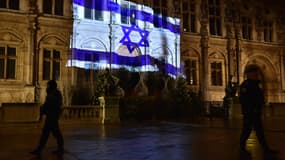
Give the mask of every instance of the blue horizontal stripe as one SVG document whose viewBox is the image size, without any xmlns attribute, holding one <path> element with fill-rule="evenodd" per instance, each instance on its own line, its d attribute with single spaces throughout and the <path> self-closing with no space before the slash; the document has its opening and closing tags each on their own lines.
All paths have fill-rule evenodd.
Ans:
<svg viewBox="0 0 285 160">
<path fill-rule="evenodd" d="M 110 10 L 119 12 L 119 10 L 120 6 L 116 3 L 109 0 L 90 0 L 89 3 L 84 3 L 87 1 L 81 0 L 73 0 L 73 3 L 78 5 L 83 6 L 86 8 L 93 9 L 100 11 L 108 11 Z"/>
<path fill-rule="evenodd" d="M 113 51 L 112 56 L 112 64 L 122 65 L 126 65 L 132 67 L 138 67 L 148 65 L 157 65 L 160 69 L 162 72 L 171 74 L 175 75 L 179 69 L 176 67 L 172 65 L 162 61 L 149 55 L 142 55 L 135 57 L 130 57 L 119 55 Z M 95 51 L 79 49 L 73 48 L 69 58 L 70 59 L 93 62 L 98 62 L 103 61 L 109 63 L 110 63 L 110 54 L 109 52 L 99 51 Z"/>
<path fill-rule="evenodd" d="M 73 0 L 73 3 L 82 6 L 100 11 L 111 11 L 123 15 L 121 16 L 126 16 L 130 17 L 133 12 L 136 16 L 136 19 L 152 23 L 155 21 L 158 22 L 157 27 L 167 29 L 174 33 L 179 34 L 180 34 L 180 25 L 177 25 L 170 23 L 166 20 L 166 16 L 163 15 L 162 18 L 147 12 L 138 10 L 131 10 L 129 9 L 123 12 L 121 12 L 122 9 L 120 5 L 116 3 L 109 0 L 95 0 L 95 5 L 93 4 L 86 4 L 85 5 L 84 0 Z"/>
<path fill-rule="evenodd" d="M 73 0 L 73 3 L 81 6 L 84 6 L 84 0 Z"/>
</svg>

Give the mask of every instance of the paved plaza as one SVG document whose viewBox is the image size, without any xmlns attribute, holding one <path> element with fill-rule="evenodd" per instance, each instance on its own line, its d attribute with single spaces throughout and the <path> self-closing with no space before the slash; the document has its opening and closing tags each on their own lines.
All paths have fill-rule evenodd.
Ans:
<svg viewBox="0 0 285 160">
<path fill-rule="evenodd" d="M 241 120 L 237 119 L 224 121 L 223 119 L 211 119 L 204 118 L 195 121 L 171 122 L 160 122 L 123 124 L 117 125 L 100 125 L 87 122 L 61 122 L 61 126 L 64 135 L 66 152 L 62 157 L 51 152 L 56 149 L 56 142 L 51 135 L 48 144 L 41 157 L 36 157 L 28 153 L 37 145 L 40 134 L 42 125 L 41 123 L 21 124 L 2 124 L 0 127 L 0 160 L 35 160 L 39 159 L 44 160 L 242 160 L 246 159 L 259 160 L 265 159 L 262 154 L 261 149 L 253 133 L 247 145 L 248 150 L 252 153 L 251 157 L 246 157 L 240 154 L 239 149 L 239 139 Z M 266 134 L 268 141 L 272 148 L 281 152 L 271 159 L 285 160 L 285 152 L 283 152 L 285 145 L 285 119 L 280 118 L 265 120 Z"/>
</svg>

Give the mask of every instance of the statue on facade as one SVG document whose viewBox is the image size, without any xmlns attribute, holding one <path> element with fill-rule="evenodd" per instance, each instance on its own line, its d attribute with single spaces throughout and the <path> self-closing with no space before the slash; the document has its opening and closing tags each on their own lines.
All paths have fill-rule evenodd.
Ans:
<svg viewBox="0 0 285 160">
<path fill-rule="evenodd" d="M 234 97 L 237 91 L 237 87 L 235 83 L 232 82 L 232 77 L 234 76 L 231 75 L 227 85 L 225 89 L 225 94 L 226 92 L 225 97 Z"/>
<path fill-rule="evenodd" d="M 29 9 L 30 13 L 38 13 L 38 9 L 37 0 L 29 0 Z"/>
<path fill-rule="evenodd" d="M 103 71 L 98 73 L 96 81 L 95 93 L 91 98 L 91 104 L 99 104 L 99 97 L 114 96 L 119 97 L 123 97 L 125 94 L 124 90 L 119 86 L 118 81 L 119 83 L 119 78 L 115 77 L 117 76 L 112 75 L 109 69 L 107 69 Z"/>
<path fill-rule="evenodd" d="M 237 90 L 237 85 L 234 83 L 232 81 L 233 76 L 231 74 L 227 85 L 225 89 L 225 95 L 223 99 L 223 104 L 225 116 L 225 118 L 228 118 L 229 116 L 229 109 L 230 109 L 233 102 L 233 97 L 235 97 Z"/>
<path fill-rule="evenodd" d="M 36 103 L 40 102 L 40 97 L 41 89 L 40 85 L 38 81 L 36 81 L 35 84 L 35 101 Z"/>
</svg>

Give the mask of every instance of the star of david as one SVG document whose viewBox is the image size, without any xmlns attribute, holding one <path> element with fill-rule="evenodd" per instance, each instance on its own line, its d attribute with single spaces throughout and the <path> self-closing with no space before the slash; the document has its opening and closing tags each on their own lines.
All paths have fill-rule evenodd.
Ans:
<svg viewBox="0 0 285 160">
<path fill-rule="evenodd" d="M 139 27 L 134 25 L 130 27 L 122 26 L 122 30 L 124 34 L 123 38 L 119 41 L 124 45 L 126 45 L 130 53 L 131 53 L 139 46 L 149 46 L 149 44 L 147 38 L 149 34 L 149 31 L 144 30 L 139 28 Z M 139 33 L 141 38 L 139 42 L 137 43 L 132 41 L 130 36 L 131 32 L 137 32 Z"/>
</svg>

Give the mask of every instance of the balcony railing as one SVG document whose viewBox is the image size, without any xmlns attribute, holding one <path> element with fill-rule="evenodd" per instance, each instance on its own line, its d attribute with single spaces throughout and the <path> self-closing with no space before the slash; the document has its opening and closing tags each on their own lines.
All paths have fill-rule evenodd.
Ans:
<svg viewBox="0 0 285 160">
<path fill-rule="evenodd" d="M 67 121 L 71 121 L 76 120 L 74 121 L 86 120 L 92 122 L 101 124 L 110 123 L 120 123 L 119 108 L 119 97 L 108 97 L 104 98 L 99 96 L 100 105 L 75 105 L 63 107 L 63 111 L 60 120 Z M 37 103 L 0 103 L 0 123 L 5 122 L 38 122 L 41 120 L 40 113 L 40 108 L 41 104 Z M 106 103 L 104 102 L 106 98 Z"/>
<path fill-rule="evenodd" d="M 73 106 L 63 107 L 63 112 L 61 118 L 61 119 L 66 120 L 98 120 L 98 122 L 103 119 L 102 114 L 103 108 L 98 105 L 92 105 L 88 106 L 84 105 L 75 105 L 77 106 Z"/>
</svg>

